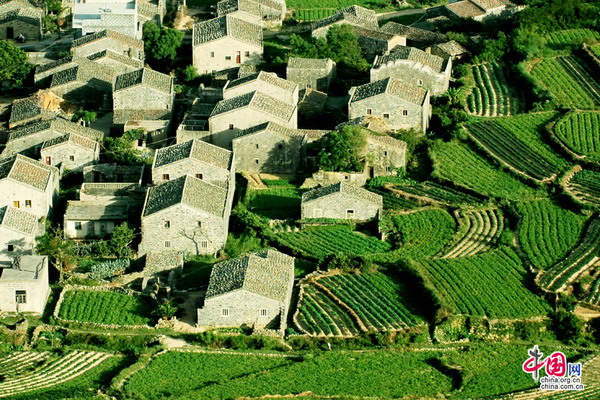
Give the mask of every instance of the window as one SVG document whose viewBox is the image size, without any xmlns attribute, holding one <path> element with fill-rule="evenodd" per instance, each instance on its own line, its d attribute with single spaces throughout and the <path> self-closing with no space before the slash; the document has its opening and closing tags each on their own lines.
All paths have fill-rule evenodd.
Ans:
<svg viewBox="0 0 600 400">
<path fill-rule="evenodd" d="M 225 56 L 225 60 L 231 60 L 231 56 Z"/>
<path fill-rule="evenodd" d="M 384 156 L 388 156 L 388 152 L 386 151 L 383 152 Z"/>
<path fill-rule="evenodd" d="M 202 228 L 202 221 L 197 221 L 197 228 Z"/>
<path fill-rule="evenodd" d="M 26 304 L 26 291 L 24 290 L 16 290 L 15 293 L 15 300 L 17 304 Z"/>
<path fill-rule="evenodd" d="M 45 162 L 47 165 L 51 165 L 51 156 L 46 156 L 45 158 Z"/>
<path fill-rule="evenodd" d="M 13 252 L 14 250 L 14 245 L 10 244 L 8 244 L 7 247 L 7 251 L 9 252 Z"/>
<path fill-rule="evenodd" d="M 215 57 L 215 53 L 214 52 L 210 52 L 210 57 Z"/>
<path fill-rule="evenodd" d="M 234 129 L 234 124 L 229 124 L 229 128 L 230 130 Z"/>
<path fill-rule="evenodd" d="M 170 179 L 170 175 L 168 174 L 163 174 L 162 177 L 163 181 L 169 181 Z"/>
<path fill-rule="evenodd" d="M 71 161 L 75 161 L 75 157 L 72 155 L 70 156 L 69 157 L 70 162 Z"/>
<path fill-rule="evenodd" d="M 390 114 L 388 113 L 384 113 L 383 116 L 384 119 L 388 119 L 390 118 Z"/>
<path fill-rule="evenodd" d="M 75 222 L 75 228 L 76 230 L 80 230 L 82 229 L 82 225 L 81 222 Z"/>
<path fill-rule="evenodd" d="M 196 178 L 201 179 L 203 179 L 203 174 L 201 173 L 197 173 L 199 174 L 195 174 Z"/>
<path fill-rule="evenodd" d="M 403 116 L 408 116 L 408 110 L 403 110 L 402 113 Z"/>
<path fill-rule="evenodd" d="M 144 139 L 138 139 L 137 142 L 137 146 L 139 147 L 143 147 L 144 145 Z"/>
<path fill-rule="evenodd" d="M 260 309 L 260 316 L 263 317 L 267 317 L 268 315 L 268 310 L 263 308 L 264 309 Z"/>
<path fill-rule="evenodd" d="M 366 110 L 367 114 L 368 115 L 372 115 L 372 108 L 371 110 L 370 108 Z"/>
<path fill-rule="evenodd" d="M 169 241 L 165 241 L 164 243 L 164 247 L 166 248 L 170 248 L 171 246 L 171 242 Z"/>
<path fill-rule="evenodd" d="M 306 84 L 306 88 L 312 88 L 312 85 L 310 84 Z"/>
<path fill-rule="evenodd" d="M 166 228 L 170 228 L 170 221 L 164 221 L 164 227 Z"/>
<path fill-rule="evenodd" d="M 421 85 L 423 85 L 423 80 L 419 79 L 418 82 L 419 87 Z"/>
<path fill-rule="evenodd" d="M 259 143 L 255 144 L 255 148 L 258 149 L 259 149 L 259 144 L 257 144 Z"/>
<path fill-rule="evenodd" d="M 18 201 L 13 201 L 13 206 L 16 208 L 20 208 L 20 202 Z"/>
<path fill-rule="evenodd" d="M 278 144 L 278 149 L 281 149 L 279 150 L 283 149 L 283 144 Z"/>
<path fill-rule="evenodd" d="M 346 210 L 346 215 L 348 219 L 353 219 L 354 217 L 354 211 L 353 209 L 350 209 Z"/>
<path fill-rule="evenodd" d="M 245 57 L 250 57 L 250 52 L 249 51 L 245 51 Z"/>
<path fill-rule="evenodd" d="M 32 204 L 32 201 L 30 200 L 25 200 L 25 207 L 30 208 L 31 208 Z"/>
<path fill-rule="evenodd" d="M 255 163 L 255 164 L 259 164 L 259 159 L 254 159 Z"/>
<path fill-rule="evenodd" d="M 207 248 L 208 246 L 208 241 L 201 241 L 201 247 L 203 248 Z"/>
<path fill-rule="evenodd" d="M 226 317 L 230 315 L 229 311 L 231 311 L 227 308 L 222 308 L 222 316 L 225 316 Z"/>
</svg>

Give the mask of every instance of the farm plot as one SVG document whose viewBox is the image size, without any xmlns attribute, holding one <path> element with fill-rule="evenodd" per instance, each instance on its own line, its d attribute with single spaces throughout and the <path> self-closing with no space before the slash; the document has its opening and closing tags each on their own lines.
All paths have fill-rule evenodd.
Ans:
<svg viewBox="0 0 600 400">
<path fill-rule="evenodd" d="M 467 127 L 472 139 L 481 146 L 494 157 L 500 160 L 526 176 L 539 181 L 553 179 L 559 171 L 566 168 L 568 164 L 551 149 L 541 138 L 541 132 L 545 125 L 556 117 L 556 113 L 541 113 L 539 114 L 524 114 L 516 116 L 483 120 L 471 124 Z"/>
<path fill-rule="evenodd" d="M 334 8 L 314 8 L 312 9 L 302 9 L 294 10 L 293 15 L 294 19 L 298 21 L 314 21 L 326 18 L 334 14 L 337 10 Z"/>
<path fill-rule="evenodd" d="M 318 259 L 322 259 L 330 255 L 342 253 L 361 255 L 384 252 L 390 249 L 389 244 L 371 236 L 367 236 L 353 232 L 349 226 L 323 226 L 321 227 L 307 227 L 297 232 L 283 232 L 277 234 L 277 239 L 280 245 L 284 246 L 313 258 Z"/>
<path fill-rule="evenodd" d="M 374 274 L 348 275 L 336 275 L 324 277 L 304 286 L 304 294 L 296 320 L 299 328 L 312 335 L 344 335 L 355 334 L 361 331 L 382 331 L 406 329 L 424 323 L 423 319 L 404 305 L 408 302 L 402 295 L 402 287 L 386 275 L 379 273 Z"/>
<path fill-rule="evenodd" d="M 111 325 L 150 325 L 154 320 L 150 317 L 151 309 L 151 304 L 146 300 L 140 297 L 111 291 L 102 291 L 70 290 L 65 293 L 64 300 L 59 310 L 58 317 L 68 321 L 97 323 Z"/>
<path fill-rule="evenodd" d="M 578 200 L 582 202 L 596 207 L 600 207 L 600 173 L 595 171 L 587 170 L 581 170 L 573 175 L 566 184 L 567 191 Z"/>
<path fill-rule="evenodd" d="M 533 266 L 539 269 L 545 269 L 565 257 L 570 250 L 576 245 L 582 235 L 587 217 L 562 208 L 547 200 L 522 203 L 515 205 L 515 213 L 519 216 L 518 233 L 519 244 Z"/>
<path fill-rule="evenodd" d="M 588 109 L 594 109 L 600 107 L 600 83 L 594 78 L 594 74 L 584 60 L 571 54 L 570 56 L 545 59 L 535 65 L 531 71 L 531 75 L 557 99 L 563 106 L 571 108 Z"/>
<path fill-rule="evenodd" d="M 453 205 L 451 204 L 462 205 L 470 205 L 480 203 L 484 198 L 474 196 L 459 190 L 454 189 L 434 182 L 429 182 L 409 182 L 395 185 L 390 188 L 392 191 L 410 199 L 416 199 L 427 203 Z"/>
<path fill-rule="evenodd" d="M 459 223 L 459 229 L 452 241 L 441 253 L 441 258 L 452 258 L 470 256 L 489 250 L 495 245 L 503 231 L 504 227 L 504 218 L 500 210 L 496 209 L 488 209 L 486 210 L 472 210 L 468 211 L 462 210 L 456 212 Z"/>
<path fill-rule="evenodd" d="M 430 148 L 430 155 L 434 164 L 434 175 L 439 178 L 451 181 L 456 184 L 487 196 L 515 200 L 536 197 L 536 192 L 530 187 L 511 175 L 493 166 L 484 158 L 479 155 L 466 145 L 459 142 L 446 143 L 441 141 L 433 144 Z"/>
<path fill-rule="evenodd" d="M 268 218 L 275 219 L 300 218 L 300 207 L 302 191 L 295 188 L 270 188 L 268 189 L 252 190 L 248 189 L 245 200 L 248 205 L 249 210 Z"/>
<path fill-rule="evenodd" d="M 600 112 L 592 111 L 584 111 L 582 112 L 573 112 L 560 119 L 555 125 L 554 130 L 556 137 L 566 146 L 575 153 L 579 155 L 594 161 L 600 162 Z"/>
<path fill-rule="evenodd" d="M 26 373 L 34 369 L 39 365 L 45 362 L 50 356 L 50 352 L 14 352 L 0 359 L 0 375 L 5 379 L 8 377 L 12 377 Z"/>
<path fill-rule="evenodd" d="M 417 201 L 406 198 L 401 196 L 395 192 L 390 191 L 390 190 L 383 187 L 368 186 L 367 189 L 372 192 L 381 195 L 383 199 L 383 205 L 384 209 L 401 210 L 405 210 L 417 208 L 421 206 Z"/>
<path fill-rule="evenodd" d="M 587 296 L 585 300 L 587 302 L 594 305 L 600 306 L 600 275 L 593 283 L 591 286 Z"/>
<path fill-rule="evenodd" d="M 397 9 L 392 1 L 392 0 L 337 0 L 288 0 L 286 2 L 287 8 L 296 10 L 303 9 L 317 9 L 330 8 L 336 10 L 354 5 L 358 5 L 375 10 L 378 12 L 387 11 L 392 11 Z"/>
<path fill-rule="evenodd" d="M 467 104 L 469 113 L 480 116 L 505 116 L 525 112 L 525 104 L 524 93 L 516 88 L 509 80 L 510 72 L 494 62 L 495 63 L 475 65 L 472 68 L 474 80 L 476 85 L 471 93 L 467 98 Z"/>
<path fill-rule="evenodd" d="M 584 42 L 592 42 L 600 40 L 600 32 L 589 29 L 582 28 L 580 29 L 569 29 L 557 31 L 552 33 L 546 37 L 549 47 L 558 50 L 579 48 Z"/>
<path fill-rule="evenodd" d="M 590 45 L 590 49 L 595 56 L 599 59 L 600 59 L 600 44 L 596 44 L 591 46 Z"/>
<path fill-rule="evenodd" d="M 579 244 L 562 260 L 552 266 L 538 277 L 538 282 L 542 288 L 552 291 L 559 291 L 563 290 L 571 283 L 577 279 L 584 273 L 598 263 L 600 259 L 600 216 L 595 216 L 585 231 L 585 235 Z"/>
<path fill-rule="evenodd" d="M 79 376 L 93 369 L 111 357 L 110 354 L 86 351 L 73 351 L 54 361 L 43 364 L 33 371 L 9 378 L 0 382 L 0 397 L 5 397 L 14 396 L 39 390 L 48 390 L 55 386 L 62 384 Z M 18 353 L 16 363 L 20 364 L 19 357 L 27 358 L 32 357 L 30 352 L 22 352 Z"/>
<path fill-rule="evenodd" d="M 500 318 L 517 319 L 545 315 L 549 310 L 549 306 L 541 299 L 528 290 L 523 282 L 527 274 L 518 255 L 510 249 L 502 248 L 474 256 L 448 259 L 432 259 L 422 262 L 420 272 L 426 282 L 442 304 L 448 308 L 450 312 L 460 314 L 475 316 L 486 316 L 492 318 Z"/>
</svg>

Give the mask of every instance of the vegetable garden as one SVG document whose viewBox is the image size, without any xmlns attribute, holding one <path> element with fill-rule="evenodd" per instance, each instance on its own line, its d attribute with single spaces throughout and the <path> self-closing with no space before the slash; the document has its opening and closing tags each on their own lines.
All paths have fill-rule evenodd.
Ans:
<svg viewBox="0 0 600 400">
<path fill-rule="evenodd" d="M 488 209 L 486 210 L 474 210 L 466 211 L 462 210 L 456 212 L 459 223 L 458 231 L 450 243 L 441 253 L 441 258 L 452 258 L 470 256 L 489 250 L 495 245 L 503 231 L 504 227 L 504 218 L 500 210 L 496 209 Z"/>
<path fill-rule="evenodd" d="M 334 8 L 313 8 L 311 9 L 300 9 L 294 10 L 293 15 L 294 19 L 300 21 L 314 21 L 326 18 L 334 14 L 337 10 Z"/>
<path fill-rule="evenodd" d="M 596 207 L 600 207 L 600 173 L 592 170 L 582 170 L 575 173 L 567 183 L 567 189 L 570 194 L 583 203 L 589 204 Z"/>
<path fill-rule="evenodd" d="M 394 185 L 393 188 L 394 192 L 401 194 L 403 196 L 410 198 L 415 198 L 432 203 L 440 203 L 449 205 L 454 204 L 461 205 L 470 205 L 478 203 L 482 201 L 482 198 L 477 197 L 456 189 L 430 181 L 424 182 L 410 182 Z"/>
<path fill-rule="evenodd" d="M 516 88 L 508 78 L 511 72 L 502 67 L 497 62 L 471 66 L 475 85 L 472 92 L 467 98 L 467 105 L 470 113 L 480 116 L 505 116 L 520 113 L 525 111 L 525 104 L 524 93 Z"/>
<path fill-rule="evenodd" d="M 600 32 L 589 29 L 582 28 L 580 29 L 569 29 L 557 31 L 552 33 L 546 37 L 549 47 L 557 50 L 578 48 L 585 42 L 591 42 L 600 40 Z"/>
<path fill-rule="evenodd" d="M 582 112 L 574 112 L 570 113 L 556 123 L 554 129 L 557 138 L 576 154 L 589 158 L 594 161 L 600 162 L 600 136 L 598 132 L 600 124 L 600 112 L 592 111 L 584 111 Z"/>
<path fill-rule="evenodd" d="M 252 211 L 258 214 L 266 217 L 275 219 L 300 218 L 300 206 L 302 191 L 295 188 L 271 188 L 267 189 L 253 190 L 248 189 L 245 200 L 248 204 L 248 208 Z"/>
</svg>

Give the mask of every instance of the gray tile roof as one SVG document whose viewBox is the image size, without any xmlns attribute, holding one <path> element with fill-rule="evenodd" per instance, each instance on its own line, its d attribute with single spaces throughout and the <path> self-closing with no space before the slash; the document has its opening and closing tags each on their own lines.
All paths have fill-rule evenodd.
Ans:
<svg viewBox="0 0 600 400">
<path fill-rule="evenodd" d="M 263 39 L 262 30 L 261 26 L 235 17 L 231 15 L 219 17 L 206 21 L 195 23 L 193 30 L 193 45 L 195 46 L 225 37 L 230 37 L 255 46 L 262 47 Z"/>
<path fill-rule="evenodd" d="M 407 146 L 407 143 L 384 134 L 377 134 L 369 133 L 367 141 L 373 141 L 390 146 L 395 147 L 402 150 L 406 150 Z"/>
<path fill-rule="evenodd" d="M 42 64 L 37 66 L 35 72 L 37 74 L 47 71 L 65 64 L 67 64 L 73 61 L 74 57 L 70 55 L 57 60 L 56 60 L 46 64 Z"/>
<path fill-rule="evenodd" d="M 359 37 L 364 37 L 381 41 L 387 42 L 391 40 L 398 35 L 391 33 L 379 30 L 380 29 L 370 29 L 362 27 L 353 27 L 354 34 Z"/>
<path fill-rule="evenodd" d="M 152 121 L 161 120 L 170 120 L 171 118 L 172 109 L 170 110 L 159 109 L 155 110 L 122 109 L 117 109 L 119 110 L 114 110 L 113 119 L 113 124 L 124 124 L 130 121 L 141 121 L 148 120 Z"/>
<path fill-rule="evenodd" d="M 350 102 L 351 103 L 363 100 L 367 98 L 383 94 L 388 94 L 416 105 L 423 105 L 428 91 L 420 87 L 409 84 L 389 77 L 384 79 L 369 83 L 356 87 L 351 97 Z"/>
<path fill-rule="evenodd" d="M 81 185 L 80 194 L 97 197 L 126 197 L 133 190 L 137 189 L 139 185 L 135 183 L 100 182 L 85 182 Z"/>
<path fill-rule="evenodd" d="M 0 14 L 0 24 L 2 24 L 17 20 L 30 24 L 39 26 L 41 23 L 41 17 L 40 13 L 36 10 L 31 8 L 17 8 Z"/>
<path fill-rule="evenodd" d="M 119 41 L 132 47 L 142 50 L 144 49 L 144 44 L 142 40 L 135 39 L 129 36 L 110 30 L 102 30 L 102 31 L 92 34 L 84 36 L 80 38 L 74 40 L 72 44 L 72 48 L 80 47 L 101 39 L 108 38 Z"/>
<path fill-rule="evenodd" d="M 399 24 L 395 22 L 388 22 L 381 27 L 381 30 L 390 33 L 406 37 L 407 40 L 424 43 L 440 43 L 448 41 L 447 37 L 441 33 L 433 32 L 405 25 Z"/>
<path fill-rule="evenodd" d="M 381 56 L 377 56 L 373 64 L 373 68 L 380 68 L 382 65 L 393 64 L 397 61 L 404 60 L 428 66 L 436 73 L 443 73 L 448 64 L 448 59 L 434 55 L 413 47 L 401 46 L 396 46 L 390 53 Z"/>
<path fill-rule="evenodd" d="M 68 121 L 61 118 L 54 118 L 56 119 L 40 121 L 28 124 L 10 131 L 8 142 L 49 130 L 62 134 L 75 133 L 81 135 L 93 140 L 101 140 L 103 137 L 103 132 Z"/>
<path fill-rule="evenodd" d="M 486 13 L 485 9 L 472 2 L 468 0 L 463 0 L 457 2 L 446 5 L 446 8 L 456 15 L 463 18 L 471 18 L 483 15 Z"/>
<path fill-rule="evenodd" d="M 110 50 L 103 50 L 89 55 L 86 57 L 90 60 L 95 61 L 99 60 L 103 58 L 109 58 L 117 61 L 123 64 L 136 68 L 144 68 L 144 62 L 140 60 L 123 55 Z"/>
<path fill-rule="evenodd" d="M 46 149 L 57 146 L 65 144 L 71 143 L 83 149 L 88 150 L 94 152 L 98 149 L 99 145 L 97 141 L 91 139 L 74 133 L 68 133 L 66 134 L 47 141 L 42 144 L 42 149 Z"/>
<path fill-rule="evenodd" d="M 125 73 L 117 76 L 114 91 L 116 92 L 137 85 L 144 85 L 166 93 L 172 93 L 173 87 L 173 79 L 171 76 L 146 68 L 142 68 L 135 71 Z"/>
<path fill-rule="evenodd" d="M 258 2 L 250 0 L 224 0 L 217 3 L 217 16 L 220 17 L 238 11 L 244 12 L 258 17 L 260 18 L 261 16 L 260 6 Z"/>
<path fill-rule="evenodd" d="M 112 84 L 115 71 L 109 66 L 94 62 L 84 57 L 77 57 L 75 62 L 79 65 L 59 71 L 52 75 L 51 87 L 57 86 L 71 82 L 79 82 L 86 83 L 92 80 L 100 80 Z"/>
<path fill-rule="evenodd" d="M 0 161 L 0 179 L 9 179 L 32 187 L 41 191 L 45 191 L 52 182 L 53 174 L 58 174 L 58 169 L 54 167 L 44 164 L 22 155 L 17 155 Z"/>
<path fill-rule="evenodd" d="M 294 57 L 290 57 L 288 61 L 287 68 L 290 69 L 301 69 L 320 70 L 327 71 L 329 66 L 330 59 L 306 58 Z"/>
<path fill-rule="evenodd" d="M 143 16 L 147 18 L 152 20 L 157 16 L 164 16 L 166 9 L 159 4 L 150 1 L 144 0 L 137 0 L 136 2 L 138 13 Z"/>
<path fill-rule="evenodd" d="M 180 161 L 181 160 L 190 158 L 222 169 L 229 170 L 233 159 L 233 155 L 231 151 L 225 149 L 211 144 L 198 139 L 195 139 L 187 142 L 166 147 L 157 150 L 153 168 L 157 168 Z"/>
<path fill-rule="evenodd" d="M 148 189 L 145 206 L 144 207 L 143 216 L 148 216 L 171 207 L 178 204 L 184 204 L 201 211 L 206 212 L 219 217 L 224 217 L 227 206 L 227 189 L 212 184 L 194 177 L 188 176 L 183 176 L 179 178 L 169 181 Z"/>
<path fill-rule="evenodd" d="M 51 129 L 52 123 L 50 120 L 45 120 L 43 121 L 39 121 L 28 124 L 22 127 L 17 128 L 13 130 L 9 131 L 8 142 L 9 142 L 39 133 Z"/>
<path fill-rule="evenodd" d="M 222 262 L 214 265 L 211 274 L 208 288 L 206 294 L 207 299 L 237 290 L 244 290 L 285 303 L 290 295 L 290 282 L 293 278 L 294 270 L 294 258 L 274 250 L 269 249 Z"/>
<path fill-rule="evenodd" d="M 42 108 L 37 97 L 36 96 L 32 96 L 26 98 L 14 100 L 11 107 L 11 111 L 9 120 L 9 124 L 14 124 L 20 121 L 23 121 L 32 118 L 39 117 L 41 118 L 43 113 Z"/>
<path fill-rule="evenodd" d="M 375 12 L 371 10 L 355 5 L 338 10 L 333 16 L 314 22 L 311 29 L 314 30 L 326 26 L 331 25 L 337 22 L 342 21 L 354 25 L 362 26 L 362 27 L 375 30 L 379 28 L 377 18 Z"/>
<path fill-rule="evenodd" d="M 461 44 L 454 40 L 452 40 L 447 42 L 439 44 L 433 46 L 438 48 L 447 54 L 451 56 L 454 56 L 466 53 L 467 51 Z"/>
<path fill-rule="evenodd" d="M 64 220 L 79 221 L 93 221 L 108 220 L 125 221 L 128 217 L 128 206 L 126 202 L 117 202 L 109 203 L 102 201 L 68 201 L 65 213 Z"/>
<path fill-rule="evenodd" d="M 360 187 L 343 182 L 339 182 L 331 185 L 314 189 L 307 192 L 303 193 L 302 198 L 303 203 L 328 196 L 334 194 L 341 193 L 359 200 L 371 203 L 379 207 L 383 207 L 383 197 Z"/>
<path fill-rule="evenodd" d="M 258 91 L 254 91 L 229 99 L 219 101 L 211 114 L 211 118 L 217 115 L 225 113 L 245 107 L 249 107 L 266 113 L 281 119 L 281 120 L 288 121 L 293 115 L 296 107 L 295 106 L 272 97 Z"/>
<path fill-rule="evenodd" d="M 252 135 L 257 133 L 266 132 L 272 133 L 279 136 L 292 138 L 295 137 L 302 137 L 306 134 L 296 129 L 292 129 L 273 122 L 266 122 L 255 126 L 235 133 L 235 138 L 237 138 Z"/>
<path fill-rule="evenodd" d="M 279 77 L 275 73 L 271 73 L 263 71 L 258 72 L 235 80 L 229 81 L 224 89 L 224 91 L 250 83 L 255 81 L 259 81 L 262 83 L 274 86 L 287 91 L 291 93 L 297 89 L 297 84 L 295 83 Z"/>
<path fill-rule="evenodd" d="M 19 232 L 32 236 L 37 232 L 38 226 L 38 220 L 35 215 L 23 210 L 12 207 L 4 207 L 0 208 L 0 225 Z"/>
</svg>

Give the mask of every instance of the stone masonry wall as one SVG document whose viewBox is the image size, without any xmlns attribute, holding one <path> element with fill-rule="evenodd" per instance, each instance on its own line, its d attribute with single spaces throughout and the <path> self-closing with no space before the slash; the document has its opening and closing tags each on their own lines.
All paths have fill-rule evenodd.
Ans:
<svg viewBox="0 0 600 400">
<path fill-rule="evenodd" d="M 380 209 L 377 205 L 351 197 L 343 193 L 338 193 L 306 202 L 302 202 L 301 209 L 301 218 L 324 218 L 345 219 L 366 220 L 377 217 Z M 349 218 L 347 210 L 354 210 L 354 218 Z"/>
<path fill-rule="evenodd" d="M 116 91 L 113 94 L 113 101 L 114 109 L 116 110 L 139 109 L 137 110 L 156 109 L 167 110 L 172 109 L 173 103 L 173 94 L 163 92 L 143 85 L 137 85 L 129 88 Z"/>
<path fill-rule="evenodd" d="M 46 162 L 50 156 L 50 165 L 73 171 L 81 172 L 85 166 L 92 165 L 98 161 L 99 157 L 99 145 L 95 151 L 88 149 L 84 149 L 78 146 L 66 144 L 68 145 L 56 146 L 44 149 L 41 150 L 41 158 L 43 162 Z"/>
<path fill-rule="evenodd" d="M 360 101 L 351 103 L 349 107 L 349 119 L 357 118 L 362 116 L 373 115 L 371 116 L 382 118 L 387 121 L 392 129 L 410 129 L 414 128 L 422 130 L 424 132 L 426 128 L 423 123 L 423 117 L 424 111 L 422 107 L 402 100 L 392 95 L 384 94 L 367 98 Z M 390 118 L 385 118 L 383 114 L 388 114 Z M 403 115 L 406 109 L 408 115 Z M 371 110 L 370 114 L 366 110 Z"/>
<path fill-rule="evenodd" d="M 371 68 L 370 77 L 371 82 L 389 77 L 396 78 L 416 86 L 420 86 L 430 91 L 433 95 L 437 95 L 443 93 L 449 89 L 450 67 L 444 73 L 435 73 L 427 66 L 421 64 L 405 61 L 398 61 L 394 64 L 383 65 L 378 68 Z"/>
<path fill-rule="evenodd" d="M 170 181 L 186 175 L 190 175 L 222 187 L 227 188 L 230 182 L 233 178 L 230 171 L 221 169 L 208 164 L 188 159 L 152 169 L 152 180 L 153 184 L 157 185 L 165 182 L 163 175 L 168 173 Z M 202 174 L 202 178 L 197 177 L 198 174 Z"/>
<path fill-rule="evenodd" d="M 238 290 L 223 295 L 207 299 L 203 308 L 198 309 L 198 326 L 207 327 L 238 327 L 244 325 L 253 326 L 260 328 L 267 326 L 275 319 L 278 320 L 281 310 L 285 306 L 278 301 L 243 290 Z M 267 316 L 260 316 L 260 309 L 267 309 Z M 223 315 L 223 309 L 228 309 L 228 316 Z"/>
<path fill-rule="evenodd" d="M 19 201 L 19 207 L 35 215 L 39 218 L 46 217 L 52 206 L 53 196 L 53 190 L 50 188 L 45 192 L 34 189 L 22 184 L 20 184 L 6 179 L 0 182 L 0 193 L 3 193 L 0 197 L 0 207 L 11 205 L 13 207 L 15 201 Z M 26 200 L 31 200 L 31 207 L 26 207 Z"/>
<path fill-rule="evenodd" d="M 24 21 L 16 20 L 0 23 L 0 40 L 15 39 L 21 34 L 25 35 L 27 40 L 39 40 L 41 37 L 41 28 L 40 24 L 32 24 Z M 13 28 L 13 34 L 12 38 L 8 38 L 8 28 Z"/>
<path fill-rule="evenodd" d="M 231 38 L 225 38 L 195 46 L 193 46 L 193 64 L 197 69 L 200 74 L 216 72 L 230 68 L 239 67 L 241 63 L 252 64 L 258 64 L 262 62 L 263 51 L 262 47 L 256 46 L 241 42 Z M 240 53 L 240 63 L 237 63 L 236 57 L 238 50 Z M 248 57 L 245 52 L 249 53 Z"/>
<path fill-rule="evenodd" d="M 266 131 L 260 133 L 237 138 L 233 140 L 233 149 L 236 160 L 236 172 L 263 173 L 272 173 L 295 174 L 300 167 L 301 162 L 305 150 L 302 136 L 290 137 L 283 137 Z"/>
<path fill-rule="evenodd" d="M 0 263 L 11 263 L 14 256 L 19 255 L 32 254 L 32 251 L 35 245 L 35 235 L 29 236 L 20 232 L 15 231 L 11 229 L 0 227 Z M 8 245 L 13 245 L 13 252 L 8 251 Z"/>
<path fill-rule="evenodd" d="M 44 310 L 49 293 L 48 276 L 48 269 L 47 258 L 44 258 L 45 265 L 41 272 L 41 277 L 37 280 L 24 280 L 21 282 L 4 282 L 0 281 L 0 312 L 30 312 L 38 314 L 42 314 Z M 16 290 L 26 290 L 26 303 L 17 305 L 16 302 Z"/>
</svg>

